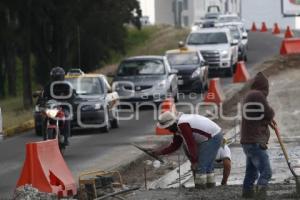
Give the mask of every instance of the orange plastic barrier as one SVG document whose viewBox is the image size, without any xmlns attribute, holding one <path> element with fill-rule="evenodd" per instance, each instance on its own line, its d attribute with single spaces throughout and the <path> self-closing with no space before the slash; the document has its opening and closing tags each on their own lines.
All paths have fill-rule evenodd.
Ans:
<svg viewBox="0 0 300 200">
<path fill-rule="evenodd" d="M 265 22 L 262 22 L 261 32 L 267 32 L 268 30 Z"/>
<path fill-rule="evenodd" d="M 236 71 L 233 78 L 233 82 L 236 83 L 243 82 L 247 82 L 250 78 L 250 76 L 247 70 L 245 63 L 242 61 L 240 62 L 238 62 Z"/>
<path fill-rule="evenodd" d="M 168 98 L 160 105 L 161 111 L 161 113 L 168 111 L 171 111 L 175 113 L 176 111 L 176 107 L 173 99 L 172 98 Z M 172 135 L 173 133 L 166 129 L 162 129 L 158 127 L 156 127 L 156 135 Z"/>
<path fill-rule="evenodd" d="M 38 142 L 30 143 L 26 144 L 26 156 L 21 175 L 17 183 L 17 187 L 27 184 L 30 184 L 41 192 L 54 193 L 61 197 L 74 196 L 77 192 L 77 188 L 74 179 L 59 150 L 58 142 L 55 138 L 55 140 L 50 140 Z"/>
<path fill-rule="evenodd" d="M 272 32 L 274 35 L 279 34 L 281 33 L 278 23 L 275 23 L 274 26 L 274 28 Z"/>
<path fill-rule="evenodd" d="M 287 28 L 285 34 L 285 38 L 293 38 L 294 36 L 293 32 L 291 31 L 290 26 L 287 26 Z"/>
<path fill-rule="evenodd" d="M 300 54 L 300 38 L 287 38 L 289 39 L 284 39 L 282 42 L 280 50 L 280 54 L 283 55 L 296 54 Z"/>
<path fill-rule="evenodd" d="M 224 96 L 220 86 L 220 80 L 219 78 L 215 78 L 210 80 L 208 92 L 205 97 L 204 101 L 207 102 L 209 102 L 219 104 L 224 101 Z"/>
<path fill-rule="evenodd" d="M 256 32 L 257 30 L 257 28 L 255 22 L 253 22 L 252 25 L 251 30 L 252 32 Z"/>
</svg>

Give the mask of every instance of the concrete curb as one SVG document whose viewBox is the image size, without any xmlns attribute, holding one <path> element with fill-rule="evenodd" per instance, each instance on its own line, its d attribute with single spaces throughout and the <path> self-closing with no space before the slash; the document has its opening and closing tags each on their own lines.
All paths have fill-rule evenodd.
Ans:
<svg viewBox="0 0 300 200">
<path fill-rule="evenodd" d="M 6 127 L 3 131 L 5 137 L 11 137 L 11 136 L 19 134 L 26 131 L 30 130 L 34 128 L 34 121 L 33 119 L 22 123 L 19 125 L 7 128 Z"/>
</svg>

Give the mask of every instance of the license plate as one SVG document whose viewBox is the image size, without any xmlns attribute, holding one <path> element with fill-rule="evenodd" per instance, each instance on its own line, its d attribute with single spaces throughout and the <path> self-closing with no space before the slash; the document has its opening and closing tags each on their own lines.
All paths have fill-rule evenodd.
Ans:
<svg viewBox="0 0 300 200">
<path fill-rule="evenodd" d="M 178 80 L 178 85 L 183 85 L 184 83 L 184 81 L 182 80 Z"/>
</svg>

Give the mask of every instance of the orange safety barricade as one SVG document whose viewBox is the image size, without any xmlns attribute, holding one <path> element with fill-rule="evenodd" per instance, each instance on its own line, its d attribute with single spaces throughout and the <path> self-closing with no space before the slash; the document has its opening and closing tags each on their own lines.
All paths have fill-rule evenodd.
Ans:
<svg viewBox="0 0 300 200">
<path fill-rule="evenodd" d="M 242 60 L 241 62 L 238 62 L 235 74 L 234 73 L 233 82 L 236 83 L 243 82 L 247 82 L 250 78 L 250 77 L 245 64 Z"/>
<path fill-rule="evenodd" d="M 220 84 L 220 79 L 218 78 L 214 78 L 210 80 L 208 92 L 205 97 L 204 101 L 206 102 L 210 102 L 214 103 L 219 104 L 224 101 L 224 95 L 221 89 Z"/>
<path fill-rule="evenodd" d="M 265 22 L 262 22 L 262 23 L 261 31 L 259 32 L 267 32 L 268 30 Z"/>
<path fill-rule="evenodd" d="M 300 38 L 290 38 L 288 39 L 284 39 L 282 42 L 280 50 L 280 54 L 283 55 L 296 54 L 300 54 Z"/>
<path fill-rule="evenodd" d="M 278 23 L 275 23 L 274 26 L 274 28 L 272 32 L 274 35 L 279 34 L 281 33 Z"/>
<path fill-rule="evenodd" d="M 287 28 L 285 34 L 285 38 L 293 38 L 294 36 L 293 32 L 291 31 L 290 26 L 287 26 Z"/>
<path fill-rule="evenodd" d="M 55 140 L 50 140 L 30 143 L 26 144 L 26 156 L 21 175 L 17 183 L 17 188 L 26 184 L 30 184 L 37 189 L 42 192 L 50 193 L 54 193 L 61 197 L 73 196 L 77 194 L 77 189 L 76 184 L 73 177 L 60 152 L 57 139 L 53 139 Z"/>
<path fill-rule="evenodd" d="M 173 99 L 172 98 L 168 98 L 160 105 L 161 113 L 168 111 L 174 112 L 175 114 L 176 110 L 176 107 Z M 156 135 L 172 135 L 173 133 L 166 129 L 161 129 L 163 128 L 156 127 Z"/>
</svg>

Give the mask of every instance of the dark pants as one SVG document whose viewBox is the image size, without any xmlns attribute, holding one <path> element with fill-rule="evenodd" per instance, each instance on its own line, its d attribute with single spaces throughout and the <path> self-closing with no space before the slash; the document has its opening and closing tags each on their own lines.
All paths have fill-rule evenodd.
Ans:
<svg viewBox="0 0 300 200">
<path fill-rule="evenodd" d="M 257 185 L 262 186 L 267 186 L 269 181 L 270 181 L 272 174 L 269 158 L 267 150 L 261 148 L 259 144 L 243 144 L 242 146 L 244 152 L 246 156 L 246 171 L 243 186 L 243 188 L 247 190 L 252 189 L 256 180 L 258 179 L 257 184 Z"/>
</svg>

